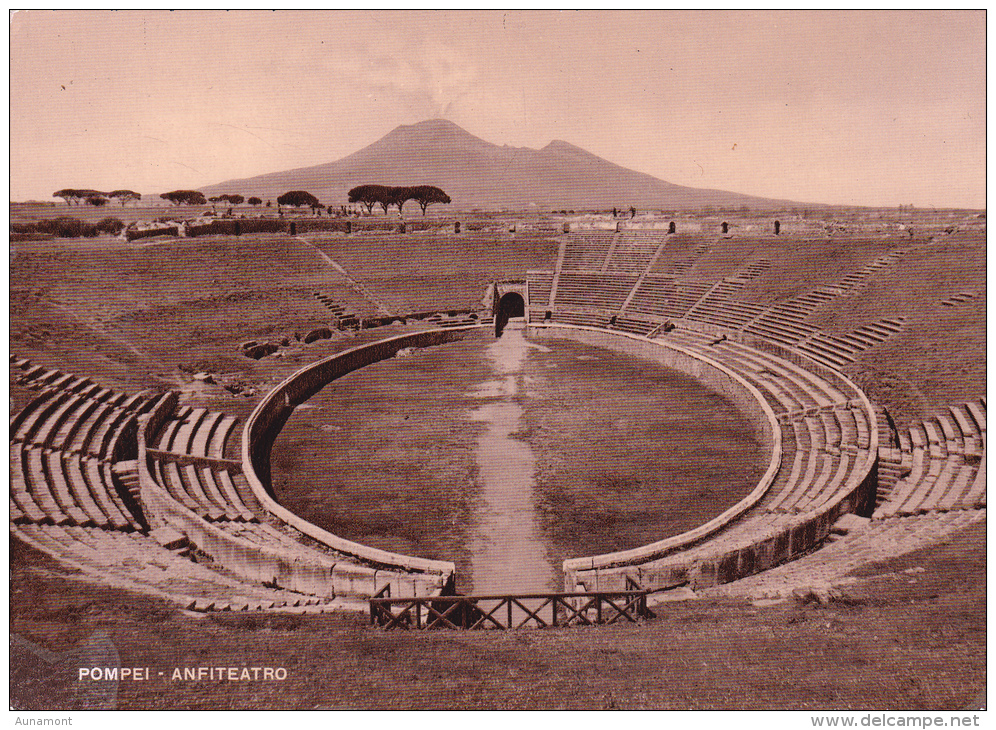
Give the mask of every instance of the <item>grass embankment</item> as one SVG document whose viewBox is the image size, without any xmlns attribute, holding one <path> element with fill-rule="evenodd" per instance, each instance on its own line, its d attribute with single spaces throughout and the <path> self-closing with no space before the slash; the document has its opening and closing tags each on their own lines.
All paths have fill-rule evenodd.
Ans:
<svg viewBox="0 0 996 730">
<path fill-rule="evenodd" d="M 857 358 L 855 363 L 845 369 L 874 400 L 886 405 L 897 422 L 901 424 L 941 411 L 951 404 L 985 395 L 987 366 L 986 349 L 986 272 L 984 264 L 985 232 L 948 235 L 941 234 L 933 242 L 918 244 L 897 263 L 870 281 L 867 286 L 813 321 L 831 332 L 844 332 L 879 318 L 900 315 L 907 318 L 904 331 Z M 956 293 L 973 293 L 975 297 L 957 306 L 946 306 L 941 303 Z"/>
<path fill-rule="evenodd" d="M 714 238 L 682 278 L 712 281 L 741 272 L 747 263 L 764 259 L 772 265 L 733 298 L 767 307 L 825 285 L 833 285 L 888 252 L 906 249 L 899 261 L 867 277 L 863 286 L 816 309 L 809 321 L 830 334 L 843 334 L 882 318 L 906 317 L 905 331 L 855 357 L 856 362 L 843 368 L 878 403 L 885 405 L 899 424 L 926 417 L 953 403 L 985 394 L 986 308 L 985 229 L 978 226 L 950 232 L 924 218 L 913 221 L 914 236 L 892 230 L 874 231 L 884 225 L 875 220 L 847 224 L 847 230 L 817 237 L 777 236 Z M 694 246 L 692 234 L 669 245 L 657 265 L 664 268 L 688 255 Z M 940 304 L 950 296 L 964 292 L 973 293 L 975 297 L 955 307 Z"/>
<path fill-rule="evenodd" d="M 287 236 L 248 236 L 154 241 L 133 245 L 113 240 L 13 244 L 14 252 L 10 266 L 11 350 L 41 363 L 138 388 L 171 383 L 183 377 L 177 367 L 243 375 L 251 382 L 262 383 L 280 363 L 272 357 L 258 363 L 239 354 L 237 345 L 250 339 L 296 341 L 295 335 L 329 324 L 332 315 L 313 295 L 317 291 L 332 295 L 355 311 L 365 303 L 312 248 Z M 327 342 L 307 347 L 309 351 L 327 348 Z"/>
<path fill-rule="evenodd" d="M 984 522 L 954 536 L 947 544 L 864 570 L 875 577 L 847 589 L 848 599 L 825 606 L 790 602 L 763 608 L 740 602 L 693 601 L 668 605 L 657 619 L 639 625 L 508 632 L 386 632 L 368 627 L 364 616 L 272 616 L 225 614 L 195 617 L 152 599 L 54 577 L 38 569 L 47 560 L 13 545 L 11 565 L 11 706 L 27 709 L 67 709 L 100 705 L 129 709 L 305 709 L 318 708 L 409 709 L 771 709 L 952 710 L 964 707 L 983 690 L 986 680 L 986 627 L 985 526 Z M 289 675 L 284 682 L 165 681 L 174 667 L 283 666 Z M 76 683 L 77 667 L 110 662 L 117 656 L 123 666 L 151 666 L 151 681 L 118 684 L 116 697 L 105 688 Z"/>
<path fill-rule="evenodd" d="M 507 234 L 468 231 L 460 234 L 416 232 L 404 234 L 366 234 L 355 236 L 309 236 L 329 257 L 335 260 L 400 314 L 450 308 L 477 308 L 487 287 L 491 281 L 507 279 L 524 279 L 529 268 L 554 268 L 559 244 L 553 236 L 532 231 Z"/>
</svg>

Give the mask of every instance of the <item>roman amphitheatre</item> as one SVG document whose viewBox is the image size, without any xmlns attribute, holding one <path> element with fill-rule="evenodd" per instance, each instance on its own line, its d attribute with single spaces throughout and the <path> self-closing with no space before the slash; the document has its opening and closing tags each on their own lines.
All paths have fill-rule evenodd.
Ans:
<svg viewBox="0 0 996 730">
<path fill-rule="evenodd" d="M 980 211 L 807 207 L 779 202 L 634 205 L 473 210 L 444 183 L 454 203 L 400 213 L 345 212 L 344 190 L 320 195 L 334 214 L 246 206 L 119 206 L 11 205 L 10 365 L 11 703 L 24 708 L 180 708 L 959 709 L 973 703 L 985 686 L 986 374 L 985 214 Z M 62 668 L 113 655 L 121 666 L 280 665 L 289 675 L 280 685 L 121 683 L 114 693 L 70 680 Z M 61 216 L 122 219 L 123 232 L 65 239 L 17 226 Z M 524 597 L 561 593 L 560 603 Z M 236 180 L 228 192 L 256 193 Z"/>
</svg>

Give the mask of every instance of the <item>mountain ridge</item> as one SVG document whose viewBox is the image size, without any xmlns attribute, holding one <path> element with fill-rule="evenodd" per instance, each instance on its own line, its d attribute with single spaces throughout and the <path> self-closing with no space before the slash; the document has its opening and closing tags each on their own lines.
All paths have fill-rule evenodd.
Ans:
<svg viewBox="0 0 996 730">
<path fill-rule="evenodd" d="M 764 198 L 728 191 L 681 186 L 617 165 L 566 141 L 555 139 L 541 149 L 495 145 L 473 135 L 447 119 L 432 119 L 410 125 L 400 125 L 376 141 L 336 161 L 217 183 L 200 188 L 207 196 L 229 193 L 272 199 L 289 190 L 304 188 L 328 205 L 341 205 L 347 201 L 348 190 L 359 184 L 406 185 L 434 185 L 448 192 L 456 209 L 479 208 L 523 209 L 535 206 L 542 208 L 599 209 L 634 206 L 645 209 L 697 209 L 707 207 L 770 209 L 802 203 Z"/>
</svg>

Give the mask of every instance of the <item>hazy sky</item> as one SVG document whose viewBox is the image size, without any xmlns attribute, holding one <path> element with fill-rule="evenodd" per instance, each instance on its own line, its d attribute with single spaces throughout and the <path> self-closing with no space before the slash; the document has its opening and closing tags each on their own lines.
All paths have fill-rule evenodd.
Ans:
<svg viewBox="0 0 996 730">
<path fill-rule="evenodd" d="M 15 13 L 10 20 L 11 200 L 46 199 L 58 188 L 134 189 L 144 193 L 203 186 L 223 180 L 333 161 L 364 147 L 400 125 L 442 116 L 489 142 L 538 148 L 560 138 L 614 162 L 674 183 L 804 201 L 860 205 L 985 206 L 985 12 L 920 12 L 509 12 L 29 11 Z"/>
</svg>

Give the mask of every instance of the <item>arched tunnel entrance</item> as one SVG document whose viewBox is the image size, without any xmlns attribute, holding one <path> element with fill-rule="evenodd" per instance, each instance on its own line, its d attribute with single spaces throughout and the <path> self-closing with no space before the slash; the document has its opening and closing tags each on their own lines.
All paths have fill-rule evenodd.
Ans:
<svg viewBox="0 0 996 730">
<path fill-rule="evenodd" d="M 525 304 L 523 296 L 516 292 L 508 292 L 501 297 L 498 303 L 495 315 L 495 333 L 496 337 L 500 337 L 510 318 L 525 316 Z"/>
</svg>

